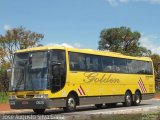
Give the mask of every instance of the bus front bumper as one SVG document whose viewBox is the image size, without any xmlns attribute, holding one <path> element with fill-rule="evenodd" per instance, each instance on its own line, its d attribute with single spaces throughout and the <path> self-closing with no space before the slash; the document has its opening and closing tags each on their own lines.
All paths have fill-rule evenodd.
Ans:
<svg viewBox="0 0 160 120">
<path fill-rule="evenodd" d="M 49 109 L 55 107 L 65 107 L 66 104 L 65 99 L 57 99 L 53 100 L 55 99 L 43 98 L 36 98 L 34 99 L 15 99 L 9 100 L 11 109 Z"/>
</svg>

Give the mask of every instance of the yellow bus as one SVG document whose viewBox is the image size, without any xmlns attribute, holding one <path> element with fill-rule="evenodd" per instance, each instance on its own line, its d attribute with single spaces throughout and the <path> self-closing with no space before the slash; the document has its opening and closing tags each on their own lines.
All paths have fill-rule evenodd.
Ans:
<svg viewBox="0 0 160 120">
<path fill-rule="evenodd" d="M 124 104 L 125 106 L 138 105 L 140 104 L 141 100 L 149 99 L 154 96 L 155 88 L 155 79 L 153 65 L 152 60 L 148 57 L 134 57 L 123 55 L 119 53 L 103 51 L 87 49 L 68 48 L 60 46 L 45 46 L 43 47 L 38 47 L 21 50 L 17 51 L 14 56 L 12 71 L 12 76 L 10 84 L 10 107 L 13 109 L 33 109 L 34 112 L 38 114 L 42 114 L 46 109 L 55 108 L 55 107 L 64 108 L 65 111 L 71 112 L 76 110 L 76 106 L 82 105 L 93 104 L 98 108 L 101 108 L 103 104 L 110 105 L 114 105 L 120 102 Z"/>
</svg>

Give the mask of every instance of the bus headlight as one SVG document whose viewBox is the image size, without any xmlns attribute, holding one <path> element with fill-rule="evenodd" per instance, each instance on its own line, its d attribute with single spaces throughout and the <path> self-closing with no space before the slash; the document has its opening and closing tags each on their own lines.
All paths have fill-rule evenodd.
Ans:
<svg viewBox="0 0 160 120">
<path fill-rule="evenodd" d="M 37 94 L 33 96 L 35 97 L 33 98 L 48 98 L 48 94 Z"/>
<path fill-rule="evenodd" d="M 14 95 L 10 95 L 9 98 L 10 100 L 18 98 Z"/>
</svg>

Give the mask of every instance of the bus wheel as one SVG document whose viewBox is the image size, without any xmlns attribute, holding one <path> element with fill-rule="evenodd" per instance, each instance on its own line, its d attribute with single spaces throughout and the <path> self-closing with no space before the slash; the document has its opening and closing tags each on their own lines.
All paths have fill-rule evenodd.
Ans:
<svg viewBox="0 0 160 120">
<path fill-rule="evenodd" d="M 117 103 L 109 103 L 105 105 L 110 108 L 115 107 L 116 107 Z"/>
<path fill-rule="evenodd" d="M 33 109 L 34 113 L 37 114 L 43 114 L 45 111 L 45 109 Z"/>
<path fill-rule="evenodd" d="M 141 96 L 139 92 L 137 90 L 134 96 L 134 100 L 133 105 L 137 106 L 140 105 L 141 100 Z"/>
<path fill-rule="evenodd" d="M 64 111 L 68 112 L 72 112 L 76 111 L 76 100 L 74 96 L 74 94 L 73 96 L 72 94 L 68 96 L 66 103 L 66 108 L 65 106 Z"/>
<path fill-rule="evenodd" d="M 124 106 L 128 107 L 132 105 L 132 96 L 130 92 L 126 92 L 125 97 L 125 99 Z"/>
<path fill-rule="evenodd" d="M 102 108 L 102 104 L 95 104 L 95 107 L 98 109 Z"/>
</svg>

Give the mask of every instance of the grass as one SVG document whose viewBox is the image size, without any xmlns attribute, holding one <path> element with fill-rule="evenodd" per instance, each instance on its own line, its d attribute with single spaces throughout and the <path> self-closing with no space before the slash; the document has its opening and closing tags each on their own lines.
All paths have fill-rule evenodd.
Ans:
<svg viewBox="0 0 160 120">
<path fill-rule="evenodd" d="M 7 103 L 9 99 L 8 95 L 5 94 L 7 93 L 1 92 L 0 93 L 0 104 L 5 103 Z"/>
<path fill-rule="evenodd" d="M 90 115 L 86 117 L 88 118 L 85 117 L 84 119 L 81 117 L 80 119 L 76 119 L 78 120 L 142 120 L 142 114 L 130 114 L 116 115 L 111 114 L 113 115 L 105 115 L 99 114 L 101 115 L 96 114 L 98 115 Z"/>
<path fill-rule="evenodd" d="M 123 115 L 115 115 L 109 116 L 104 118 L 104 120 L 142 120 L 142 115 L 140 114 L 132 114 L 126 115 L 127 114 Z M 102 120 L 103 120 L 103 119 L 102 118 Z"/>
<path fill-rule="evenodd" d="M 84 119 L 83 116 L 78 117 L 80 118 L 72 118 L 72 120 L 159 120 L 160 118 L 160 112 L 154 112 L 156 113 L 151 112 L 150 113 L 146 113 L 132 114 L 119 114 L 105 115 L 99 114 L 101 115 L 97 114 L 93 115 L 84 116 Z"/>
</svg>

